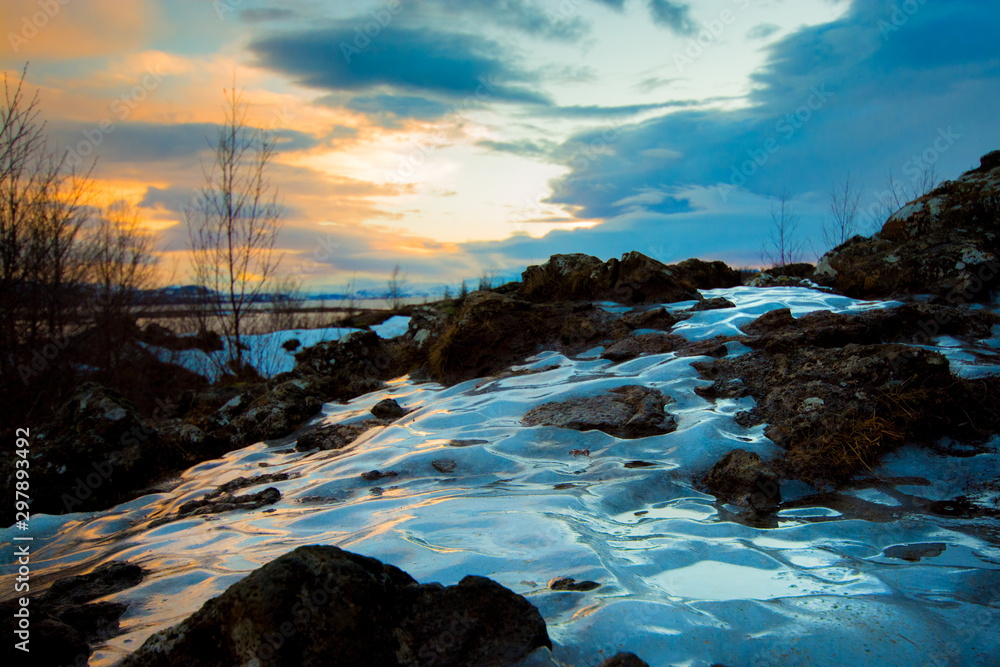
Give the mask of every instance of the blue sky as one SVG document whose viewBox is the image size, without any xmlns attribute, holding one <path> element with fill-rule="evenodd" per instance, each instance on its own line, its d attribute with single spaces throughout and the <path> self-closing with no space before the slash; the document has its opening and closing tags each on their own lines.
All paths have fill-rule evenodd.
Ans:
<svg viewBox="0 0 1000 667">
<path fill-rule="evenodd" d="M 281 145 L 272 174 L 287 209 L 282 245 L 286 267 L 316 287 L 381 281 L 398 262 L 413 283 L 456 281 L 493 268 L 509 275 L 554 253 L 586 252 L 606 259 L 635 249 L 668 262 L 693 256 L 745 265 L 758 263 L 774 197 L 788 193 L 813 251 L 824 251 L 818 230 L 828 213 L 830 188 L 848 176 L 865 187 L 864 208 L 875 202 L 890 172 L 906 186 L 928 165 L 942 178 L 955 178 L 1000 144 L 1000 7 L 991 1 L 707 0 L 695 3 L 658 0 L 445 0 L 307 1 L 281 4 L 246 0 L 146 0 L 122 4 L 104 0 L 67 4 L 12 0 L 3 17 L 3 68 L 11 75 L 30 60 L 29 79 L 38 88 L 54 142 L 97 156 L 96 178 L 103 188 L 138 205 L 149 226 L 160 233 L 164 270 L 181 282 L 185 268 L 183 208 L 200 181 L 214 124 L 222 119 L 223 90 L 235 79 L 246 95 L 254 122 L 275 130 Z"/>
</svg>

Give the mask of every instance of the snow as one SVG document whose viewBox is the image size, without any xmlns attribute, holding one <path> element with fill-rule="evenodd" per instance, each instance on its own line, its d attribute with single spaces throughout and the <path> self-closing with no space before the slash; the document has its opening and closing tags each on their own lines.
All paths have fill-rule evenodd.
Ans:
<svg viewBox="0 0 1000 667">
<path fill-rule="evenodd" d="M 757 528 L 737 523 L 694 484 L 723 453 L 740 446 L 770 459 L 778 451 L 759 426 L 744 430 L 732 417 L 753 399 L 705 401 L 692 392 L 702 381 L 690 365 L 699 359 L 657 354 L 617 364 L 588 355 L 571 358 L 548 351 L 526 362 L 524 368 L 558 367 L 530 375 L 469 381 L 449 388 L 405 377 L 346 404 L 326 404 L 315 424 L 360 420 L 377 401 L 392 397 L 411 413 L 389 426 L 371 431 L 344 451 L 298 453 L 289 448 L 295 437 L 254 445 L 189 469 L 174 490 L 146 496 L 104 512 L 33 518 L 35 577 L 77 563 L 124 559 L 151 567 L 153 573 L 141 585 L 108 598 L 131 604 L 121 623 L 126 633 L 97 648 L 89 664 L 99 667 L 113 664 L 156 631 L 175 624 L 254 569 L 303 544 L 332 544 L 397 565 L 420 581 L 453 584 L 469 573 L 486 576 L 527 597 L 542 613 L 556 648 L 536 653 L 529 665 L 592 666 L 619 650 L 634 651 L 651 665 L 746 665 L 995 664 L 1000 657 L 1000 555 L 995 518 L 967 520 L 901 511 L 899 498 L 950 498 L 964 490 L 963 480 L 984 478 L 1000 464 L 996 453 L 953 459 L 906 447 L 877 470 L 882 477 L 906 477 L 907 486 L 859 490 L 849 499 L 882 508 L 883 516 L 864 521 L 816 502 L 780 511 L 777 528 Z M 519 424 L 525 412 L 546 402 L 597 393 L 633 382 L 660 389 L 677 400 L 666 408 L 678 418 L 677 432 L 638 440 Z M 738 308 L 697 313 L 676 330 L 694 341 L 730 332 L 768 310 L 788 306 L 796 316 L 820 309 L 851 312 L 887 305 L 856 301 L 801 288 L 735 289 L 704 293 L 729 298 Z M 151 528 L 148 523 L 236 476 L 288 471 L 294 478 L 276 484 L 283 499 L 265 510 L 191 518 Z M 944 552 L 912 563 L 884 555 L 891 546 L 944 543 Z M 557 575 L 597 581 L 602 587 L 588 593 L 550 592 L 546 583 Z M 372 469 L 396 471 L 400 476 L 367 483 L 359 475 Z M 795 482 L 785 489 L 786 500 L 807 497 L 814 490 Z M 455 462 L 455 472 L 444 475 L 432 464 L 440 458 Z M 625 464 L 638 459 L 655 465 L 628 469 Z M 308 334 L 283 331 L 278 341 Z M 573 456 L 570 450 L 590 448 L 590 456 Z M 403 323 L 386 323 L 385 332 L 399 331 Z M 0 531 L 7 543 L 13 530 Z"/>
<path fill-rule="evenodd" d="M 372 326 L 371 330 L 376 332 L 379 337 L 386 339 L 391 339 L 403 335 L 407 332 L 411 318 L 407 316 L 393 316 L 381 324 Z"/>
<path fill-rule="evenodd" d="M 339 327 L 287 330 L 264 334 L 241 336 L 245 346 L 244 357 L 263 377 L 272 377 L 281 373 L 291 371 L 295 365 L 294 355 L 303 349 L 324 342 L 338 340 L 360 329 Z M 149 345 L 143 345 L 156 354 L 159 360 L 180 365 L 213 381 L 221 377 L 228 355 L 228 341 L 224 341 L 225 349 L 210 353 L 199 350 L 176 351 Z M 393 316 L 384 323 L 370 328 L 383 338 L 392 338 L 406 333 L 410 317 Z M 283 343 L 297 339 L 301 345 L 292 350 L 283 349 Z"/>
</svg>

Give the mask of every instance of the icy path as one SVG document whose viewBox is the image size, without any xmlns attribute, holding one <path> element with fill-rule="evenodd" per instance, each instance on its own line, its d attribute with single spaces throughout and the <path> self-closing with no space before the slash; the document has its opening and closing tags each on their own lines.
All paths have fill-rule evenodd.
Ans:
<svg viewBox="0 0 1000 667">
<path fill-rule="evenodd" d="M 552 657 L 531 664 L 591 667 L 618 650 L 634 651 L 654 667 L 666 665 L 985 665 L 1000 662 L 1000 526 L 996 520 L 940 517 L 900 510 L 907 497 L 949 498 L 961 492 L 968 475 L 995 478 L 1000 459 L 995 453 L 951 460 L 909 449 L 885 463 L 883 475 L 931 478 L 936 482 L 848 493 L 870 519 L 865 521 L 813 504 L 781 511 L 776 529 L 753 528 L 736 522 L 692 484 L 726 451 L 740 446 L 770 458 L 776 449 L 759 428 L 742 429 L 731 417 L 753 399 L 705 401 L 691 391 L 701 382 L 687 360 L 659 354 L 617 364 L 598 359 L 599 349 L 574 360 L 547 352 L 528 364 L 543 372 L 500 380 L 475 380 L 450 388 L 400 379 L 387 389 L 342 405 L 325 405 L 323 422 L 358 420 L 380 399 L 391 396 L 413 413 L 337 452 L 292 452 L 294 438 L 258 444 L 188 470 L 175 491 L 144 497 L 102 513 L 32 518 L 37 566 L 53 571 L 74 563 L 94 565 L 108 559 L 127 559 L 153 570 L 142 585 L 111 597 L 131 603 L 121 623 L 127 632 L 93 654 L 91 665 L 110 665 L 153 632 L 178 622 L 253 569 L 300 545 L 330 543 L 396 565 L 422 582 L 456 583 L 466 574 L 486 575 L 526 597 L 541 610 L 556 648 Z M 603 433 L 520 427 L 520 417 L 540 404 L 634 383 L 658 388 L 677 399 L 667 409 L 679 419 L 676 433 L 637 440 L 619 440 Z M 849 311 L 879 306 L 797 288 L 737 289 L 707 293 L 732 299 L 739 308 L 699 313 L 675 330 L 694 339 L 723 334 L 773 308 L 790 307 L 797 316 L 818 309 Z M 192 518 L 149 528 L 152 521 L 234 477 L 287 471 L 295 478 L 275 484 L 284 497 L 269 509 Z M 590 593 L 552 592 L 545 587 L 550 578 L 564 575 L 601 584 Z M 926 545 L 918 562 L 891 556 L 906 545 Z M 813 491 L 801 484 L 786 488 L 786 502 L 803 498 Z M 399 476 L 367 483 L 359 475 L 376 468 Z M 571 449 L 590 449 L 590 457 L 571 455 Z M 731 342 L 730 353 L 746 351 Z"/>
</svg>

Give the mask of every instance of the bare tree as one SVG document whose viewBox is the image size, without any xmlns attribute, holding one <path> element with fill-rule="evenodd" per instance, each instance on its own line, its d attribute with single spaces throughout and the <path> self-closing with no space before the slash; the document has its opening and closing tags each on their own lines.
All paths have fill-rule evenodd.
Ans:
<svg viewBox="0 0 1000 667">
<path fill-rule="evenodd" d="M 935 165 L 925 166 L 920 173 L 911 178 L 910 184 L 897 180 L 890 169 L 885 182 L 885 189 L 878 193 L 876 201 L 869 208 L 869 216 L 868 225 L 872 232 L 879 231 L 889 218 L 908 204 L 935 189 L 941 183 Z"/>
<path fill-rule="evenodd" d="M 296 315 L 301 312 L 305 299 L 302 288 L 302 282 L 299 278 L 292 276 L 281 278 L 272 281 L 272 292 L 270 300 L 270 306 L 269 321 L 266 328 L 271 332 L 295 329 L 301 322 L 301 318 L 297 320 Z"/>
<path fill-rule="evenodd" d="M 0 109 L 0 310 L 4 315 L 0 321 L 0 382 L 9 398 L 18 375 L 26 386 L 39 372 L 30 368 L 30 358 L 51 339 L 65 335 L 82 293 L 85 264 L 79 241 L 80 231 L 87 219 L 90 192 L 89 171 L 78 175 L 67 163 L 66 156 L 50 151 L 44 124 L 39 118 L 39 101 L 37 92 L 29 98 L 25 86 L 27 71 L 26 66 L 15 85 L 5 76 L 3 105 Z M 57 359 L 46 363 L 49 375 L 56 374 Z"/>
<path fill-rule="evenodd" d="M 833 186 L 831 190 L 831 198 L 830 211 L 832 219 L 824 221 L 822 228 L 823 240 L 828 248 L 837 247 L 859 233 L 858 215 L 863 193 L 861 189 L 851 181 L 849 173 L 842 185 Z"/>
<path fill-rule="evenodd" d="M 114 377 L 121 370 L 120 357 L 135 320 L 135 311 L 140 291 L 152 285 L 156 259 L 154 255 L 154 237 L 144 230 L 136 208 L 124 201 L 117 201 L 108 206 L 101 215 L 95 217 L 86 231 L 85 251 L 87 268 L 87 280 L 91 289 L 90 314 L 100 338 L 104 366 Z"/>
<path fill-rule="evenodd" d="M 273 138 L 267 131 L 249 126 L 247 118 L 247 104 L 233 86 L 226 94 L 225 122 L 219 131 L 215 145 L 214 165 L 205 174 L 205 184 L 198 194 L 196 201 L 186 214 L 195 283 L 205 290 L 210 316 L 228 342 L 230 368 L 237 373 L 244 372 L 243 341 L 245 320 L 255 304 L 266 291 L 275 275 L 280 258 L 274 251 L 281 224 L 282 208 L 267 174 L 276 149 Z"/>
<path fill-rule="evenodd" d="M 461 283 L 459 294 L 459 299 L 464 299 L 468 294 L 468 289 L 467 284 L 464 278 Z"/>
<path fill-rule="evenodd" d="M 394 267 L 387 284 L 388 289 L 387 294 L 387 299 L 392 310 L 398 310 L 403 306 L 404 292 L 407 282 L 405 275 L 401 273 L 401 266 L 397 263 Z"/>
<path fill-rule="evenodd" d="M 784 193 L 772 204 L 771 213 L 771 224 L 768 236 L 762 245 L 762 251 L 761 258 L 764 263 L 774 267 L 782 266 L 800 261 L 804 251 L 803 241 L 799 237 L 800 218 L 794 211 L 789 194 Z"/>
</svg>

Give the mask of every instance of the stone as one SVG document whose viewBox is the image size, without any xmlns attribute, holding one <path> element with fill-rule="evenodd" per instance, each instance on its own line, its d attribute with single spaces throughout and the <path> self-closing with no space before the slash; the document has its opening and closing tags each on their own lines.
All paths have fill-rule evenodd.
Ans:
<svg viewBox="0 0 1000 667">
<path fill-rule="evenodd" d="M 669 433 L 677 428 L 675 418 L 664 411 L 664 405 L 671 400 L 659 391 L 640 386 L 631 385 L 617 388 L 599 396 L 580 398 L 545 404 L 529 411 L 521 421 L 527 426 L 553 426 L 581 431 L 599 430 L 619 438 L 638 438 Z"/>
</svg>

